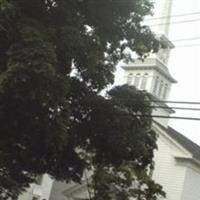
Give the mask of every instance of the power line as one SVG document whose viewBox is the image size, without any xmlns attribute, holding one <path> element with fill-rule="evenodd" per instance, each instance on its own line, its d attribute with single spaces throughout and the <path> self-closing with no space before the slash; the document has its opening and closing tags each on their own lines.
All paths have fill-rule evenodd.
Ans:
<svg viewBox="0 0 200 200">
<path fill-rule="evenodd" d="M 148 19 L 145 19 L 145 21 L 152 21 L 162 19 L 168 18 L 181 17 L 185 16 L 198 15 L 200 14 L 200 12 L 195 12 L 191 13 L 186 13 L 175 15 L 170 15 L 157 17 Z"/>
<path fill-rule="evenodd" d="M 189 104 L 196 105 L 200 105 L 200 102 L 186 101 L 171 101 L 165 100 L 167 101 L 163 100 L 152 100 L 154 101 L 150 100 L 152 102 L 157 102 L 166 103 L 179 104 Z"/>
<path fill-rule="evenodd" d="M 160 106 L 154 105 L 150 106 L 152 105 L 148 106 L 144 105 L 143 107 L 155 108 L 155 109 L 159 108 L 164 109 L 168 109 L 181 110 L 196 111 L 200 111 L 200 108 L 188 107 L 178 107 L 164 106 Z"/>
<path fill-rule="evenodd" d="M 175 47 L 177 48 L 181 48 L 194 47 L 199 47 L 200 45 L 200 44 L 189 44 L 187 45 L 179 45 Z"/>
<path fill-rule="evenodd" d="M 178 104 L 189 104 L 196 105 L 200 105 L 200 102 L 198 101 L 175 101 L 171 100 L 173 101 L 167 100 L 157 100 L 151 99 L 151 98 L 150 96 L 150 100 L 146 100 L 140 101 L 136 100 L 122 99 L 121 100 L 127 101 L 125 100 L 132 102 L 142 102 L 140 103 L 145 102 L 150 102 L 163 103 Z"/>
<path fill-rule="evenodd" d="M 146 114 L 148 115 L 142 114 L 126 113 L 121 114 L 123 113 L 119 114 L 122 116 L 138 117 L 149 118 L 157 118 L 172 119 L 183 120 L 187 120 L 200 121 L 200 118 L 195 117 L 191 117 L 175 116 L 159 115 L 152 115 Z"/>
<path fill-rule="evenodd" d="M 200 21 L 200 18 L 196 18 L 198 19 L 185 20 L 181 21 L 169 22 L 157 24 L 150 24 L 147 26 L 154 27 L 152 26 L 157 26 L 168 25 L 169 23 L 169 25 L 173 24 L 171 25 L 176 24 L 187 23 L 191 22 L 195 22 Z"/>
<path fill-rule="evenodd" d="M 195 40 L 199 40 L 200 38 L 200 37 L 192 37 L 190 38 L 184 38 L 180 39 L 172 40 L 172 42 L 177 42 L 186 41 Z"/>
<path fill-rule="evenodd" d="M 170 116 L 156 115 L 148 115 L 150 116 L 146 115 L 146 117 L 144 114 L 144 117 L 159 118 L 163 118 L 174 119 L 185 120 L 189 120 L 200 121 L 200 118 L 187 117 L 175 116 Z"/>
<path fill-rule="evenodd" d="M 187 44 L 177 45 L 175 43 L 175 47 L 177 48 L 181 48 L 194 47 L 199 47 L 200 45 L 200 43 L 189 44 L 185 43 Z M 195 37 L 193 38 L 186 38 L 174 40 L 172 40 L 173 43 L 180 42 L 189 41 L 200 40 L 200 37 Z"/>
<path fill-rule="evenodd" d="M 126 116 L 135 117 L 154 118 L 161 118 L 172 119 L 183 120 L 187 120 L 200 121 L 200 118 L 196 117 L 192 117 L 178 116 L 163 115 L 159 115 L 139 114 L 135 113 L 127 112 L 124 110 L 126 112 L 122 113 L 116 113 L 118 114 L 124 116 L 122 115 Z M 179 107 L 175 107 L 159 106 L 147 106 L 149 105 L 145 106 L 144 104 L 144 107 L 157 108 L 164 108 L 171 109 L 173 108 L 187 110 L 193 110 L 200 111 L 200 108 L 193 108 Z M 200 102 L 192 102 L 192 103 L 196 103 L 200 104 Z M 145 102 L 143 101 L 137 101 L 140 102 Z M 191 102 L 187 102 L 187 103 L 191 103 Z M 186 102 L 184 102 L 185 105 Z"/>
<path fill-rule="evenodd" d="M 149 106 L 152 108 L 158 108 L 167 109 L 171 108 L 169 109 L 180 110 L 185 110 L 196 111 L 200 111 L 200 108 L 196 108 L 182 107 L 174 107 L 160 106 Z"/>
<path fill-rule="evenodd" d="M 162 102 L 167 103 L 180 104 L 187 104 L 200 105 L 200 102 L 186 101 L 166 101 L 162 100 L 164 101 L 160 100 L 155 100 L 152 102 Z M 151 99 L 151 101 L 152 101 L 152 100 Z"/>
<path fill-rule="evenodd" d="M 153 21 L 158 19 L 167 18 L 180 17 L 185 16 L 196 15 L 200 14 L 200 12 L 195 12 L 191 13 L 186 13 L 177 15 L 173 15 L 163 16 L 155 18 L 150 19 L 146 19 L 142 22 L 149 21 Z M 157 24 L 147 25 L 150 26 L 158 26 L 170 24 L 174 24 L 185 23 L 191 22 L 200 21 L 199 17 L 198 19 L 194 19 L 182 21 L 169 22 Z M 113 3 L 126 3 L 126 1 L 129 2 L 129 0 L 114 0 Z M 89 3 L 94 3 L 92 2 L 86 2 Z M 103 3 L 105 3 L 104 1 Z M 129 6 L 128 4 L 127 6 Z"/>
<path fill-rule="evenodd" d="M 200 105 L 200 101 L 182 101 L 166 100 L 158 100 L 152 99 L 150 96 L 149 98 L 151 99 L 147 100 L 138 100 L 130 99 L 120 98 L 120 101 L 123 102 L 127 103 L 128 102 L 133 103 L 131 102 L 137 103 L 142 104 L 146 102 L 152 103 L 156 103 L 173 104 L 178 104 L 195 105 Z M 152 107 L 165 108 L 183 109 L 190 110 L 188 109 L 195 110 L 200 110 L 200 108 L 183 107 L 173 107 L 169 106 L 165 105 L 167 106 L 152 105 Z"/>
<path fill-rule="evenodd" d="M 137 115 L 132 115 L 136 117 L 140 117 L 155 118 L 163 118 L 174 119 L 185 120 L 189 120 L 200 121 L 200 118 L 186 117 L 176 116 L 172 116 L 158 115 L 139 115 L 135 114 Z"/>
<path fill-rule="evenodd" d="M 151 102 L 149 103 L 156 102 L 162 102 L 160 101 L 138 101 L 126 100 L 130 102 L 130 103 L 133 102 L 138 102 L 142 104 L 137 104 L 138 106 L 142 105 L 143 107 L 156 108 L 154 109 L 158 108 L 167 109 L 182 110 L 198 111 L 200 111 L 200 108 L 188 107 L 175 107 L 167 106 L 151 105 L 143 105 L 144 102 Z M 193 102 L 192 103 L 199 104 L 200 104 L 200 102 Z M 187 103 L 185 102 L 182 102 L 185 104 Z M 188 103 L 191 103 L 191 102 L 187 102 Z M 175 102 L 173 101 L 172 101 L 173 103 Z"/>
</svg>

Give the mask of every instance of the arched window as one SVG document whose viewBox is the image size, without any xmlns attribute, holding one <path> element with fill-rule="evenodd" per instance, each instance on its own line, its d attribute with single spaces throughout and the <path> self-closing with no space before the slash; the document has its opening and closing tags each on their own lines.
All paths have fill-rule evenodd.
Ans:
<svg viewBox="0 0 200 200">
<path fill-rule="evenodd" d="M 127 84 L 130 85 L 132 84 L 133 76 L 133 75 L 134 74 L 130 73 L 127 78 Z"/>
<path fill-rule="evenodd" d="M 157 90 L 159 82 L 159 77 L 157 75 L 154 80 L 154 82 L 153 93 L 156 94 L 157 92 Z"/>
<path fill-rule="evenodd" d="M 148 77 L 148 73 L 145 73 L 142 79 L 141 88 L 141 89 L 145 90 L 146 88 Z"/>
<path fill-rule="evenodd" d="M 163 99 L 166 99 L 168 90 L 168 84 L 166 83 L 164 88 L 163 95 Z"/>
<path fill-rule="evenodd" d="M 139 87 L 140 77 L 140 73 L 137 73 L 135 77 L 134 84 L 134 86 L 138 88 Z"/>
<path fill-rule="evenodd" d="M 161 81 L 158 93 L 158 95 L 160 98 L 163 90 L 163 85 L 164 85 L 163 81 Z"/>
</svg>

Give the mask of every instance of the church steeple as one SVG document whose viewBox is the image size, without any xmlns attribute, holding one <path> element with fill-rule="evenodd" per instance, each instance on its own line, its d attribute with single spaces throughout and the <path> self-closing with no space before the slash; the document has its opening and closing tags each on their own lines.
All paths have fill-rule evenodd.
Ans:
<svg viewBox="0 0 200 200">
<path fill-rule="evenodd" d="M 165 35 L 167 38 L 169 34 L 169 33 L 171 17 L 170 18 L 172 11 L 172 0 L 154 0 L 154 15 L 152 19 L 148 21 L 151 28 L 154 33 L 161 35 Z"/>
<path fill-rule="evenodd" d="M 155 5 L 156 10 L 155 11 L 158 17 L 159 21 L 157 26 L 152 26 L 151 28 L 157 35 L 162 42 L 166 48 L 160 48 L 157 54 L 152 55 L 143 61 L 138 59 L 133 62 L 127 64 L 122 67 L 125 71 L 124 74 L 125 82 L 130 85 L 133 85 L 139 89 L 148 91 L 153 97 L 159 101 L 163 100 L 167 100 L 169 96 L 171 85 L 177 81 L 170 74 L 167 66 L 170 53 L 171 49 L 175 47 L 174 46 L 167 37 L 169 32 L 169 25 L 172 6 L 172 1 L 171 0 L 167 1 L 159 1 L 157 5 Z M 154 110 L 153 114 L 157 115 L 161 114 L 167 116 L 174 112 L 165 104 L 161 106 L 166 108 Z M 167 125 L 168 121 L 167 119 L 154 119 L 159 123 L 165 126 Z"/>
<path fill-rule="evenodd" d="M 143 61 L 142 61 L 138 59 L 134 61 L 136 62 L 131 62 L 126 65 L 125 65 L 121 67 L 125 70 L 124 74 L 125 82 L 130 85 L 134 85 L 136 87 L 141 90 L 145 90 L 152 94 L 156 97 L 161 100 L 167 100 L 168 98 L 171 86 L 174 83 L 176 83 L 176 81 L 171 75 L 167 67 L 168 60 L 170 51 L 173 46 L 173 44 L 163 35 L 159 38 L 166 44 L 168 48 L 160 49 L 158 53 L 155 55 L 148 58 Z"/>
</svg>

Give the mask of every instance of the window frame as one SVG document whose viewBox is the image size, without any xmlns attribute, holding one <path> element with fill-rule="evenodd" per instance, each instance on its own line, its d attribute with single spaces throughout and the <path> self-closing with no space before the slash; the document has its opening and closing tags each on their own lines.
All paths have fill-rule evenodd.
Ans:
<svg viewBox="0 0 200 200">
<path fill-rule="evenodd" d="M 158 87 L 160 79 L 159 76 L 156 76 L 154 80 L 153 90 L 153 94 L 157 94 Z"/>
<path fill-rule="evenodd" d="M 149 74 L 148 73 L 144 73 L 143 78 L 142 76 L 141 89 L 145 90 L 147 85 Z"/>
<path fill-rule="evenodd" d="M 131 73 L 129 73 L 127 77 L 127 83 L 128 85 L 132 85 L 133 81 L 133 74 Z"/>
<path fill-rule="evenodd" d="M 134 86 L 137 88 L 139 88 L 141 75 L 142 74 L 138 73 L 135 75 L 134 84 Z"/>
</svg>

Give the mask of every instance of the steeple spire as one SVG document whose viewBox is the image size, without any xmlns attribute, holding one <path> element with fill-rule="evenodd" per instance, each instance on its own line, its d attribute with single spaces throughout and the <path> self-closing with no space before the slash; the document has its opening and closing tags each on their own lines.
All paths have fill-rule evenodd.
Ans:
<svg viewBox="0 0 200 200">
<path fill-rule="evenodd" d="M 168 37 L 169 33 L 170 24 L 172 9 L 172 0 L 155 0 L 155 6 L 154 13 L 155 13 L 152 19 L 154 19 L 150 22 L 154 22 L 150 26 L 153 32 L 160 35 L 165 35 L 165 37 Z"/>
</svg>

